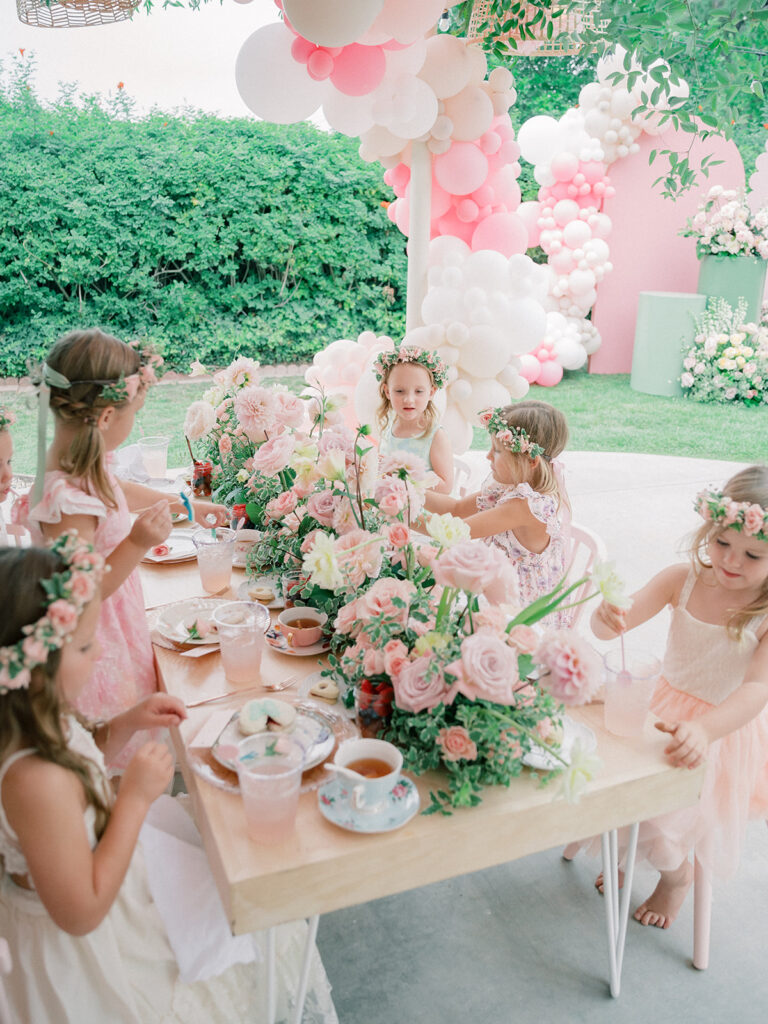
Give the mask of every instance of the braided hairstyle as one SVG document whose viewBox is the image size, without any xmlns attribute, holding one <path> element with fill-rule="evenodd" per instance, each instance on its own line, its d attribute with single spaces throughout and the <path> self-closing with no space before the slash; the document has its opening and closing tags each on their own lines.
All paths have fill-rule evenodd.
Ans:
<svg viewBox="0 0 768 1024">
<path fill-rule="evenodd" d="M 50 406 L 57 420 L 78 428 L 67 454 L 60 462 L 61 469 L 69 475 L 83 480 L 92 492 L 111 508 L 116 507 L 116 500 L 105 469 L 106 452 L 98 422 L 101 412 L 110 405 L 119 407 L 129 404 L 128 398 L 120 404 L 101 396 L 105 385 L 138 372 L 141 362 L 139 352 L 120 340 L 94 327 L 88 330 L 73 331 L 56 342 L 46 360 L 48 366 L 62 374 L 71 382 L 69 389 L 51 387 Z"/>
<path fill-rule="evenodd" d="M 0 696 L 0 764 L 13 750 L 33 746 L 39 758 L 59 765 L 75 773 L 83 784 L 87 801 L 96 811 L 96 835 L 101 836 L 109 818 L 110 808 L 101 776 L 89 759 L 69 749 L 62 720 L 63 710 L 56 681 L 61 659 L 61 649 L 49 653 L 47 662 L 32 669 L 29 688 L 10 689 Z M 41 581 L 51 578 L 55 572 L 61 572 L 64 564 L 59 554 L 43 548 L 8 548 L 0 548 L 0 591 L 3 595 L 5 612 L 0 618 L 0 646 L 9 646 L 24 638 L 24 627 L 39 620 L 45 613 L 48 603 Z"/>
</svg>

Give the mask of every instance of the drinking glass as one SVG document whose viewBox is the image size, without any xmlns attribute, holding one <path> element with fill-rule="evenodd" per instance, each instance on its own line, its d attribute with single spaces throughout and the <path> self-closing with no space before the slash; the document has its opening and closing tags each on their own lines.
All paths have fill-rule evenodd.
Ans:
<svg viewBox="0 0 768 1024">
<path fill-rule="evenodd" d="M 288 839 L 294 830 L 305 752 L 301 742 L 287 735 L 278 733 L 260 733 L 239 743 L 238 775 L 249 835 L 257 844 L 275 844 Z"/>
<path fill-rule="evenodd" d="M 170 438 L 161 436 L 140 438 L 138 444 L 145 470 L 151 479 L 165 479 L 167 474 L 167 457 Z"/>
<path fill-rule="evenodd" d="M 606 728 L 617 736 L 636 737 L 642 734 L 652 698 L 661 670 L 661 663 L 657 658 L 641 650 L 625 647 L 623 654 L 621 649 L 610 650 L 604 655 L 605 677 L 605 694 L 604 719 Z"/>
<path fill-rule="evenodd" d="M 199 531 L 193 535 L 203 589 L 210 594 L 218 593 L 228 588 L 230 584 L 236 532 L 224 526 L 210 530 Z"/>
<path fill-rule="evenodd" d="M 265 631 L 270 625 L 270 616 L 268 610 L 260 604 L 248 602 L 235 601 L 219 606 L 213 614 L 213 620 L 217 626 L 223 666 L 226 678 L 232 683 L 249 683 L 259 680 L 262 658 L 265 645 Z"/>
</svg>

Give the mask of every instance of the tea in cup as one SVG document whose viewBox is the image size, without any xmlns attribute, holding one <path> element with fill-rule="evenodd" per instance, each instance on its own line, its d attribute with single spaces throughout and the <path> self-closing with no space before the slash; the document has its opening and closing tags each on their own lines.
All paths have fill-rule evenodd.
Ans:
<svg viewBox="0 0 768 1024">
<path fill-rule="evenodd" d="M 353 787 L 351 800 L 353 808 L 364 813 L 376 813 L 385 806 L 386 799 L 398 781 L 402 767 L 402 753 L 392 744 L 384 740 L 363 738 L 347 740 L 341 743 L 334 756 L 334 764 L 345 769 L 345 777 Z M 358 782 L 346 775 L 349 771 L 360 777 Z"/>
<path fill-rule="evenodd" d="M 296 647 L 306 647 L 317 643 L 322 639 L 323 629 L 327 621 L 327 615 L 309 607 L 295 606 L 281 612 L 278 617 L 276 627 L 286 638 L 289 644 Z"/>
</svg>

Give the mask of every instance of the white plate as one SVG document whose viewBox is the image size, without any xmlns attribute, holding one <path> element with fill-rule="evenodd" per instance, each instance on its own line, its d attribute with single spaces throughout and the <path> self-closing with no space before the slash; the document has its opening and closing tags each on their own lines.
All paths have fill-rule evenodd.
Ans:
<svg viewBox="0 0 768 1024">
<path fill-rule="evenodd" d="M 289 645 L 284 636 L 273 629 L 266 632 L 267 643 L 271 648 L 279 653 L 291 656 L 296 656 L 300 657 L 321 655 L 327 653 L 330 649 L 330 640 L 325 640 L 315 644 L 302 647 L 296 647 Z"/>
<path fill-rule="evenodd" d="M 307 752 L 303 771 L 307 771 L 316 766 L 326 759 L 333 749 L 336 739 L 334 732 L 322 717 L 310 710 L 300 710 L 297 714 L 294 727 L 289 735 L 298 739 Z M 237 768 L 236 762 L 226 755 L 227 748 L 238 747 L 240 743 L 249 738 L 240 731 L 238 723 L 239 709 L 233 715 L 211 748 L 211 754 L 222 766 L 236 772 Z"/>
<path fill-rule="evenodd" d="M 315 702 L 320 706 L 330 707 L 337 709 L 351 719 L 355 719 L 356 715 L 354 705 L 348 708 L 344 705 L 343 698 L 348 686 L 345 682 L 339 683 L 338 680 L 334 680 L 339 688 L 339 696 L 334 704 L 310 693 L 310 690 L 320 679 L 329 677 L 323 677 L 320 671 L 312 673 L 306 677 L 299 683 L 297 691 L 300 696 Z"/>
<path fill-rule="evenodd" d="M 223 604 L 228 603 L 226 599 L 216 598 L 192 598 L 174 603 L 161 610 L 156 622 L 156 627 L 159 633 L 168 639 L 177 642 L 192 644 L 215 644 L 219 642 L 218 637 L 214 635 L 201 639 L 190 639 L 185 626 L 202 614 L 206 617 L 210 618 L 216 608 Z"/>
<path fill-rule="evenodd" d="M 238 588 L 237 595 L 240 600 L 251 601 L 255 600 L 248 595 L 248 588 L 254 586 L 268 586 L 277 596 L 271 601 L 263 606 L 269 609 L 281 609 L 285 607 L 284 599 L 280 595 L 278 583 L 273 577 L 263 576 L 244 581 Z"/>
<path fill-rule="evenodd" d="M 596 749 L 597 741 L 595 733 L 587 726 L 565 715 L 563 719 L 563 736 L 559 753 L 569 765 L 575 740 L 580 739 L 584 750 L 590 752 Z M 563 768 L 562 762 L 541 747 L 533 746 L 530 751 L 523 756 L 522 763 L 527 766 L 536 769 L 549 771 Z"/>
<path fill-rule="evenodd" d="M 159 564 L 183 562 L 196 558 L 196 549 L 190 533 L 177 529 L 164 542 L 169 549 L 168 554 L 160 556 L 153 555 L 150 549 L 141 560 L 146 563 Z"/>
<path fill-rule="evenodd" d="M 241 568 L 246 567 L 248 554 L 255 543 L 263 536 L 262 531 L 244 528 L 237 532 L 233 557 L 233 566 Z"/>
</svg>

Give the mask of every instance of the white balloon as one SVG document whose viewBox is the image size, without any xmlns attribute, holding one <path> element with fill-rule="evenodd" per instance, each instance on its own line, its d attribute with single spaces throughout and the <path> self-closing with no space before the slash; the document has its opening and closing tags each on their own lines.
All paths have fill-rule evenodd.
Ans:
<svg viewBox="0 0 768 1024">
<path fill-rule="evenodd" d="M 563 240 L 566 245 L 572 249 L 577 249 L 590 241 L 592 234 L 590 227 L 584 220 L 572 220 L 568 223 L 566 223 L 563 229 Z"/>
<path fill-rule="evenodd" d="M 447 433 L 453 452 L 460 455 L 469 450 L 473 440 L 473 428 L 459 408 L 449 403 L 440 424 Z"/>
<path fill-rule="evenodd" d="M 319 46 L 340 47 L 353 43 L 371 27 L 384 6 L 384 0 L 283 0 L 282 5 L 286 16 L 297 33 Z"/>
<path fill-rule="evenodd" d="M 437 101 L 434 93 L 427 83 L 414 76 L 401 76 L 397 81 L 394 97 L 394 107 L 395 115 L 390 121 L 387 126 L 394 135 L 409 139 L 415 139 L 430 131 L 438 116 Z"/>
<path fill-rule="evenodd" d="M 464 378 L 456 381 L 450 388 L 450 396 L 453 401 L 458 401 L 471 397 L 472 388 L 470 382 Z"/>
<path fill-rule="evenodd" d="M 416 75 L 422 66 L 426 55 L 426 39 L 418 38 L 409 45 L 399 50 L 386 50 L 385 53 L 387 70 L 386 79 L 394 78 L 399 74 Z"/>
<path fill-rule="evenodd" d="M 562 199 L 557 202 L 552 210 L 556 223 L 562 227 L 578 219 L 580 208 L 574 200 L 566 199 Z"/>
<path fill-rule="evenodd" d="M 454 366 L 457 364 L 460 352 L 458 348 L 449 344 L 439 345 L 437 350 L 440 356 L 448 366 Z"/>
<path fill-rule="evenodd" d="M 429 253 L 429 264 L 432 265 L 459 266 L 463 264 L 471 252 L 469 245 L 455 236 L 446 235 L 435 238 L 430 242 Z"/>
<path fill-rule="evenodd" d="M 495 377 L 508 363 L 508 346 L 502 331 L 485 324 L 470 327 L 470 342 L 461 349 L 458 363 L 460 370 L 478 377 Z"/>
<path fill-rule="evenodd" d="M 294 37 L 283 23 L 273 23 L 260 28 L 246 39 L 237 56 L 235 74 L 237 89 L 246 106 L 261 119 L 283 124 L 293 123 L 306 119 L 319 108 L 329 91 L 328 82 L 318 82 L 310 78 L 305 65 L 298 63 L 291 54 L 291 45 Z M 275 88 L 275 82 L 280 82 L 280 89 Z"/>
<path fill-rule="evenodd" d="M 458 141 L 473 141 L 479 138 L 490 128 L 494 115 L 494 106 L 487 94 L 478 86 L 469 84 L 456 95 L 445 100 L 445 114 L 452 122 L 452 138 Z"/>
<path fill-rule="evenodd" d="M 473 58 L 468 54 L 466 42 L 452 35 L 444 34 L 430 37 L 427 41 L 425 61 L 419 73 L 419 77 L 429 84 L 438 98 L 443 99 L 456 95 L 468 84 L 473 68 Z"/>
<path fill-rule="evenodd" d="M 427 324 L 448 324 L 452 321 L 461 318 L 463 304 L 461 295 L 455 291 L 443 288 L 429 290 L 422 303 L 422 317 Z"/>
<path fill-rule="evenodd" d="M 463 322 L 455 321 L 446 327 L 446 339 L 450 344 L 459 348 L 466 343 L 469 338 L 469 328 Z"/>
<path fill-rule="evenodd" d="M 374 123 L 372 111 L 372 95 L 353 97 L 342 93 L 332 87 L 327 94 L 323 103 L 323 113 L 331 128 L 350 137 L 356 137 L 362 135 L 372 127 Z"/>
<path fill-rule="evenodd" d="M 458 401 L 459 409 L 470 422 L 474 423 L 480 410 L 486 408 L 507 405 L 510 399 L 509 391 L 494 379 L 488 380 L 472 381 L 472 390 L 471 397 Z"/>
<path fill-rule="evenodd" d="M 507 336 L 511 352 L 517 354 L 529 352 L 540 343 L 544 335 L 546 327 L 546 314 L 541 304 L 532 298 L 517 299 L 512 305 Z"/>
<path fill-rule="evenodd" d="M 546 115 L 537 115 L 524 122 L 519 131 L 517 138 L 523 157 L 529 162 L 535 164 L 542 164 L 549 161 L 559 148 L 559 140 L 560 132 L 558 122 L 553 118 Z"/>
<path fill-rule="evenodd" d="M 519 374 L 515 374 L 514 380 L 509 383 L 504 382 L 504 386 L 506 386 L 510 394 L 511 399 L 515 400 L 519 400 L 523 398 L 528 394 L 530 386 L 528 381 Z"/>
<path fill-rule="evenodd" d="M 380 14 L 372 26 L 372 31 L 385 33 L 384 40 L 393 38 L 402 43 L 410 43 L 424 36 L 427 31 L 435 26 L 444 8 L 444 0 L 387 0 Z"/>
<path fill-rule="evenodd" d="M 361 136 L 361 147 L 367 151 L 375 153 L 378 159 L 378 155 L 391 156 L 399 153 L 406 146 L 406 140 L 401 137 L 396 136 L 386 128 L 380 125 L 375 125 Z"/>
</svg>

